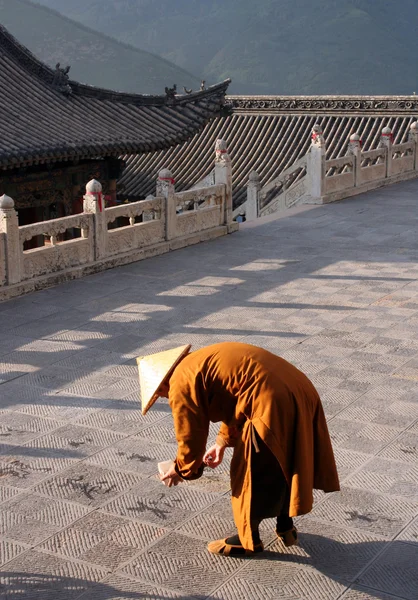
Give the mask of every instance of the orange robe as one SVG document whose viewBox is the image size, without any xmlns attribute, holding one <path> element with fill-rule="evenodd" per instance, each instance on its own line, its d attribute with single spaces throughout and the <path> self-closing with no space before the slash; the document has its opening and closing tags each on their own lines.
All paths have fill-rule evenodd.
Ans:
<svg viewBox="0 0 418 600">
<path fill-rule="evenodd" d="M 304 515 L 312 509 L 314 488 L 328 492 L 339 491 L 339 482 L 327 426 L 319 395 L 310 380 L 298 369 L 283 359 L 261 348 L 236 342 L 227 342 L 209 346 L 193 352 L 185 357 L 176 368 L 170 379 L 169 402 L 172 409 L 178 448 L 175 468 L 184 479 L 195 479 L 201 476 L 204 467 L 203 462 L 210 422 L 222 421 L 217 442 L 224 445 L 234 446 L 233 472 L 231 468 L 232 508 L 241 543 L 249 550 L 254 549 L 251 532 L 251 453 L 256 451 L 254 429 L 276 457 L 284 473 L 290 489 L 290 516 Z"/>
</svg>

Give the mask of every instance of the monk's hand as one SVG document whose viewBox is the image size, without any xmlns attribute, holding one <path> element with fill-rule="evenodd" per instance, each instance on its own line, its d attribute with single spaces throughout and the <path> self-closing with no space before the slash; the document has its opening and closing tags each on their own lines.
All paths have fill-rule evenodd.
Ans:
<svg viewBox="0 0 418 600">
<path fill-rule="evenodd" d="M 209 467 L 214 468 L 220 465 L 223 459 L 225 448 L 224 446 L 221 446 L 215 443 L 212 447 L 207 450 L 203 458 L 203 462 Z"/>
<path fill-rule="evenodd" d="M 183 480 L 178 474 L 173 466 L 172 468 L 167 471 L 164 475 L 160 474 L 159 477 L 160 479 L 167 487 L 176 486 Z"/>
</svg>

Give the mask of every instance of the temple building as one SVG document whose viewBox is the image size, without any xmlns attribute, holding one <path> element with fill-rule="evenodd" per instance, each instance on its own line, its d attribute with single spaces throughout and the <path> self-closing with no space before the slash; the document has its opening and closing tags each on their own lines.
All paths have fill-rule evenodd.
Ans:
<svg viewBox="0 0 418 600">
<path fill-rule="evenodd" d="M 165 94 L 160 96 L 129 94 L 96 88 L 73 81 L 69 77 L 69 68 L 57 64 L 55 71 L 40 61 L 23 46 L 4 28 L 0 26 L 0 82 L 2 90 L 0 98 L 0 120 L 2 129 L 0 152 L 0 195 L 5 194 L 14 197 L 20 226 L 82 212 L 82 198 L 87 180 L 96 179 L 102 182 L 105 204 L 110 207 L 117 202 L 117 182 L 125 168 L 121 156 L 163 151 L 191 139 L 224 110 L 225 95 L 229 81 L 180 96 L 176 92 L 176 86 L 165 89 Z"/>
<path fill-rule="evenodd" d="M 357 133 L 361 140 L 362 150 L 367 151 L 377 146 L 383 129 L 388 126 L 392 132 L 394 145 L 408 141 L 411 122 L 416 121 L 418 114 L 418 96 L 369 97 L 365 96 L 324 96 L 318 97 L 262 96 L 229 96 L 226 101 L 233 114 L 223 119 L 216 119 L 207 124 L 203 131 L 184 144 L 164 150 L 126 157 L 126 168 L 119 182 L 127 198 L 136 198 L 153 190 L 155 174 L 164 166 L 169 166 L 176 181 L 176 188 L 180 191 L 202 180 L 210 181 L 212 162 L 213 146 L 217 138 L 227 140 L 232 162 L 232 178 L 234 206 L 238 207 L 246 200 L 248 178 L 254 170 L 259 174 L 261 187 L 267 185 L 307 153 L 310 147 L 312 127 L 316 124 L 321 127 L 326 143 L 326 159 L 330 160 L 346 155 L 350 134 Z"/>
</svg>

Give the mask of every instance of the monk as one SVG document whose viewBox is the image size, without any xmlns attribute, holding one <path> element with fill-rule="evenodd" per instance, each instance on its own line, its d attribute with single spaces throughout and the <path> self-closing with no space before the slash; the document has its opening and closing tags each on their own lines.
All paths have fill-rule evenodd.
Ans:
<svg viewBox="0 0 418 600">
<path fill-rule="evenodd" d="M 283 359 L 261 348 L 243 343 L 223 342 L 190 352 L 190 345 L 138 359 L 143 415 L 160 396 L 167 397 L 173 414 L 178 450 L 173 467 L 159 477 L 169 486 L 201 477 L 205 466 L 216 468 L 222 461 L 226 447 L 233 447 L 233 454 L 230 471 L 233 515 L 237 530 L 237 535 L 209 543 L 208 552 L 227 556 L 253 554 L 264 550 L 259 534 L 259 524 L 265 518 L 276 517 L 276 534 L 287 547 L 297 543 L 297 533 L 292 517 L 308 513 L 312 509 L 314 488 L 330 492 L 339 491 L 339 482 L 332 447 L 320 398 L 311 381 L 298 369 Z M 222 422 L 214 446 L 206 450 L 210 422 Z"/>
</svg>

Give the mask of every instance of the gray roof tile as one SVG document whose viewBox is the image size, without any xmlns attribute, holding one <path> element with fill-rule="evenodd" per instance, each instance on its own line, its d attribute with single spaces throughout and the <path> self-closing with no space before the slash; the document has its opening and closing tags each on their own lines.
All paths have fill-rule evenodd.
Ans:
<svg viewBox="0 0 418 600">
<path fill-rule="evenodd" d="M 160 150 L 185 141 L 203 129 L 207 122 L 221 112 L 229 80 L 204 90 L 170 100 L 166 95 L 158 96 L 130 94 L 96 88 L 72 81 L 61 71 L 55 71 L 37 59 L 4 28 L 0 26 L 0 119 L 1 127 L 0 168 L 5 169 L 42 163 L 102 156 L 129 154 Z"/>
</svg>

